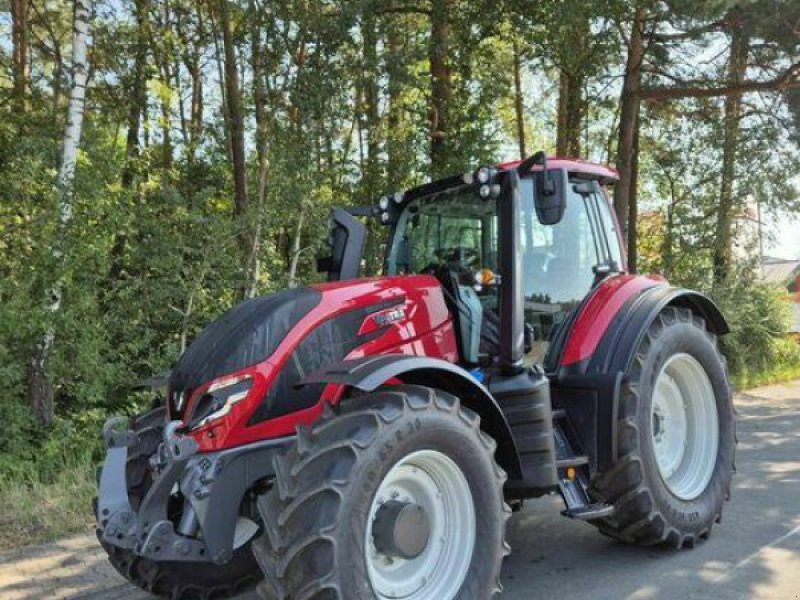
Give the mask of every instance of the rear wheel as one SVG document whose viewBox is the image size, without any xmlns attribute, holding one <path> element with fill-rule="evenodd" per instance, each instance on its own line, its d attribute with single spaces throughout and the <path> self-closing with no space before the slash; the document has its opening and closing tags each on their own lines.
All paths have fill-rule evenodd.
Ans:
<svg viewBox="0 0 800 600">
<path fill-rule="evenodd" d="M 207 563 L 156 561 L 138 556 L 131 550 L 120 548 L 104 542 L 98 530 L 98 537 L 109 558 L 110 563 L 121 575 L 138 587 L 152 594 L 176 600 L 227 598 L 254 587 L 261 577 L 260 571 L 248 543 L 235 550 L 232 560 L 226 566 Z M 129 428 L 136 432 L 140 443 L 130 448 L 126 474 L 131 505 L 136 511 L 152 483 L 149 459 L 156 451 L 161 440 L 164 423 L 165 409 L 161 407 L 131 418 Z"/>
<path fill-rule="evenodd" d="M 629 388 L 621 400 L 617 442 L 619 462 L 594 483 L 593 493 L 616 508 L 614 517 L 596 522 L 602 532 L 625 541 L 645 545 L 664 543 L 676 547 L 693 547 L 698 539 L 707 538 L 715 521 L 720 521 L 724 503 L 729 497 L 734 464 L 735 428 L 733 407 L 724 358 L 717 349 L 715 337 L 706 330 L 704 321 L 687 309 L 669 307 L 658 316 L 645 335 L 628 374 Z"/>
<path fill-rule="evenodd" d="M 505 522 L 511 510 L 504 504 L 502 491 L 506 476 L 494 461 L 495 442 L 480 429 L 478 417 L 449 394 L 418 386 L 399 386 L 344 401 L 335 409 L 329 409 L 312 428 L 299 430 L 296 444 L 275 461 L 277 477 L 275 487 L 258 501 L 266 533 L 252 544 L 265 575 L 261 594 L 269 600 L 486 600 L 499 590 L 500 565 L 509 547 L 504 543 Z"/>
</svg>

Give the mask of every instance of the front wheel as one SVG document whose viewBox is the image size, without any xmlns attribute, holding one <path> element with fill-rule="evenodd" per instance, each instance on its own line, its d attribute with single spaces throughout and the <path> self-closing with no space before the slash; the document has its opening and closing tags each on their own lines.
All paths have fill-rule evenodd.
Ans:
<svg viewBox="0 0 800 600">
<path fill-rule="evenodd" d="M 252 544 L 265 576 L 261 594 L 269 600 L 488 600 L 499 590 L 499 568 L 508 548 L 504 541 L 505 523 L 510 511 L 502 499 L 505 474 L 494 461 L 495 442 L 480 429 L 478 417 L 451 395 L 424 387 L 400 386 L 345 400 L 335 410 L 329 409 L 311 429 L 298 431 L 298 440 L 284 456 L 276 458 L 276 485 L 258 502 L 266 533 Z"/>
<path fill-rule="evenodd" d="M 643 545 L 664 543 L 676 547 L 693 547 L 698 539 L 707 538 L 715 521 L 720 521 L 724 503 L 729 497 L 734 464 L 735 438 L 734 412 L 724 358 L 717 349 L 715 337 L 706 330 L 705 322 L 687 308 L 667 307 L 656 319 L 644 336 L 628 374 L 629 387 L 620 402 L 620 418 L 617 429 L 618 463 L 594 483 L 594 494 L 615 507 L 615 516 L 594 523 L 605 533 L 622 540 Z"/>
</svg>

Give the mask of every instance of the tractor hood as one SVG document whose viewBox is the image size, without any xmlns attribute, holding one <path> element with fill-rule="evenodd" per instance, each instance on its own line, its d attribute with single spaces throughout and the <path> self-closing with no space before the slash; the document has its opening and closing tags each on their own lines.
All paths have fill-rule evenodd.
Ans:
<svg viewBox="0 0 800 600">
<path fill-rule="evenodd" d="M 182 355 L 172 371 L 168 382 L 170 410 L 173 419 L 180 418 L 191 394 L 197 387 L 212 380 L 266 360 L 293 327 L 321 301 L 322 294 L 313 288 L 298 288 L 243 301 L 206 327 Z"/>
<path fill-rule="evenodd" d="M 294 414 L 320 405 L 324 385 L 295 386 L 299 381 L 316 370 L 345 359 L 385 353 L 421 354 L 456 361 L 457 355 L 452 324 L 439 281 L 425 274 L 333 282 L 285 291 L 245 301 L 228 311 L 201 332 L 175 365 L 168 382 L 169 419 L 183 421 L 190 431 L 214 433 L 197 436 L 202 449 L 218 449 L 265 438 L 291 434 L 296 424 Z"/>
</svg>

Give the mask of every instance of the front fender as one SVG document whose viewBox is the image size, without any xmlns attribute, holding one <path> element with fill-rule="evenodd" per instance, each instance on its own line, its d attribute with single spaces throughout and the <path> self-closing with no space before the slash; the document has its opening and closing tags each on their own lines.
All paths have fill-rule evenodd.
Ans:
<svg viewBox="0 0 800 600">
<path fill-rule="evenodd" d="M 396 354 L 387 354 L 339 362 L 330 365 L 311 374 L 299 382 L 297 386 L 319 383 L 334 384 L 369 392 L 393 381 L 436 388 L 457 395 L 463 405 L 476 412 L 481 418 L 481 428 L 497 442 L 496 458 L 512 479 L 519 479 L 522 475 L 518 452 L 507 420 L 496 400 L 488 390 L 465 370 L 457 365 L 444 360 L 430 357 Z"/>
</svg>

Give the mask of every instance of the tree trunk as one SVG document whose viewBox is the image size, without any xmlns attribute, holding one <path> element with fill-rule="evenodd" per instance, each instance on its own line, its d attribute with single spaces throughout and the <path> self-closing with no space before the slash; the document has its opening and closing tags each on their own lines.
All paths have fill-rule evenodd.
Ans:
<svg viewBox="0 0 800 600">
<path fill-rule="evenodd" d="M 433 0 L 431 10 L 431 35 L 429 57 L 431 81 L 430 119 L 431 155 L 431 172 L 434 177 L 442 176 L 448 169 L 450 144 L 448 136 L 452 135 L 449 110 L 452 92 L 452 86 L 449 49 L 451 0 Z"/>
<path fill-rule="evenodd" d="M 26 113 L 28 109 L 29 60 L 29 16 L 30 0 L 10 0 L 10 8 L 12 24 L 12 61 L 13 83 L 13 94 L 16 104 L 17 110 L 22 113 Z"/>
<path fill-rule="evenodd" d="M 288 288 L 295 288 L 297 285 L 297 273 L 299 260 L 302 250 L 301 246 L 302 238 L 302 234 L 305 218 L 305 214 L 308 209 L 305 205 L 305 202 L 301 202 L 300 209 L 291 248 L 291 260 L 288 275 Z"/>
<path fill-rule="evenodd" d="M 147 60 L 148 52 L 149 0 L 135 0 L 135 14 L 137 25 L 136 45 L 133 76 L 129 95 L 130 101 L 128 112 L 126 142 L 126 157 L 121 176 L 121 185 L 123 189 L 130 190 L 133 186 L 136 169 L 136 163 L 140 153 L 139 131 L 141 122 L 141 115 L 146 111 L 147 99 Z M 111 284 L 119 279 L 122 273 L 122 258 L 127 242 L 127 235 L 122 231 L 117 233 L 111 251 L 111 263 L 109 278 Z"/>
<path fill-rule="evenodd" d="M 559 79 L 559 93 L 557 127 L 557 147 L 556 152 L 558 156 L 563 156 L 579 158 L 581 153 L 581 127 L 583 116 L 585 110 L 583 94 L 583 80 L 582 76 L 561 69 Z"/>
<path fill-rule="evenodd" d="M 71 89 L 62 149 L 62 155 L 56 188 L 59 200 L 58 228 L 52 250 L 54 257 L 59 263 L 63 261 L 64 237 L 72 215 L 73 187 L 77 153 L 81 137 L 85 104 L 85 95 L 88 76 L 87 51 L 87 41 L 91 11 L 91 0 L 75 0 L 72 48 L 72 74 Z M 54 412 L 52 383 L 47 378 L 48 362 L 55 338 L 54 326 L 50 325 L 31 357 L 29 380 L 29 399 L 33 413 L 41 425 L 46 426 L 53 422 Z M 54 315 L 61 310 L 63 281 L 58 277 L 47 299 L 47 310 Z"/>
<path fill-rule="evenodd" d="M 627 230 L 628 234 L 627 241 L 627 266 L 630 273 L 638 273 L 638 230 L 637 226 L 638 214 L 638 200 L 640 129 L 640 122 L 637 118 L 634 135 L 633 151 L 631 161 L 631 177 L 630 192 L 628 206 Z"/>
<path fill-rule="evenodd" d="M 677 203 L 675 180 L 670 176 L 669 180 L 670 192 L 670 200 L 667 208 L 666 219 L 664 229 L 664 235 L 661 246 L 661 253 L 663 269 L 663 274 L 668 280 L 671 278 L 674 266 L 674 252 L 675 222 L 675 210 Z"/>
<path fill-rule="evenodd" d="M 645 13 L 641 6 L 637 6 L 632 23 L 622 92 L 620 102 L 621 107 L 617 156 L 617 169 L 620 178 L 615 188 L 614 206 L 620 223 L 626 226 L 626 235 L 630 244 L 629 221 L 630 205 L 633 186 L 635 133 L 639 118 L 642 65 L 646 49 L 644 39 Z"/>
<path fill-rule="evenodd" d="M 387 24 L 386 29 L 387 51 L 387 75 L 388 79 L 387 88 L 388 98 L 387 113 L 387 182 L 389 189 L 395 189 L 401 187 L 404 182 L 406 171 L 403 161 L 404 142 L 406 135 L 404 131 L 405 123 L 405 106 L 403 100 L 403 93 L 405 81 L 402 59 L 404 52 L 402 33 L 396 22 Z"/>
<path fill-rule="evenodd" d="M 222 33 L 224 58 L 224 84 L 227 103 L 227 125 L 230 132 L 234 190 L 234 217 L 239 228 L 238 239 L 242 252 L 244 268 L 249 252 L 250 244 L 246 223 L 248 205 L 244 137 L 244 120 L 237 62 L 233 36 L 233 27 L 230 17 L 228 0 L 215 0 Z"/>
<path fill-rule="evenodd" d="M 520 158 L 524 160 L 527 156 L 525 133 L 524 106 L 524 99 L 522 87 L 521 58 L 521 53 L 518 41 L 515 35 L 513 42 L 513 64 L 514 76 L 515 98 L 515 109 L 517 133 L 517 138 Z"/>
<path fill-rule="evenodd" d="M 368 202 L 373 200 L 377 194 L 381 178 L 380 167 L 380 144 L 379 83 L 376 24 L 374 18 L 369 15 L 367 10 L 363 18 L 362 27 L 363 49 L 363 70 L 364 76 L 362 80 L 364 99 L 364 108 L 366 120 L 367 148 L 367 157 L 365 179 L 365 188 Z"/>
<path fill-rule="evenodd" d="M 566 137 L 569 88 L 569 79 L 564 69 L 559 69 L 559 91 L 557 109 L 557 116 L 556 125 L 557 129 L 556 146 L 556 156 L 566 156 Z"/>
<path fill-rule="evenodd" d="M 204 36 L 204 23 L 202 9 L 203 3 L 194 3 L 195 25 L 194 36 L 189 35 L 179 28 L 178 33 L 182 45 L 185 49 L 183 56 L 183 64 L 191 80 L 191 93 L 189 121 L 187 129 L 187 141 L 185 150 L 186 162 L 186 181 L 193 182 L 197 149 L 202 132 L 203 106 L 203 82 L 201 68 L 202 41 Z M 195 190 L 193 185 L 189 184 L 186 190 L 187 204 L 190 211 L 194 206 Z"/>
<path fill-rule="evenodd" d="M 380 98 L 377 23 L 368 9 L 362 17 L 363 63 L 363 76 L 360 81 L 363 92 L 363 101 L 364 124 L 366 131 L 366 167 L 363 174 L 364 205 L 374 204 L 384 185 L 381 164 L 381 127 L 379 105 Z M 370 219 L 367 225 L 368 231 L 364 256 L 366 273 L 370 275 L 377 273 L 382 262 L 378 248 L 379 232 L 382 226 Z"/>
<path fill-rule="evenodd" d="M 253 90 L 255 109 L 256 133 L 256 146 L 258 163 L 256 199 L 254 225 L 247 265 L 248 280 L 246 293 L 246 297 L 254 297 L 257 293 L 260 274 L 259 252 L 263 225 L 263 215 L 267 182 L 269 171 L 269 127 L 268 114 L 266 109 L 267 95 L 265 87 L 264 48 L 261 39 L 261 25 L 253 15 L 253 25 L 251 32 L 251 65 L 253 76 Z M 255 3 L 251 2 L 251 11 L 256 11 Z"/>
<path fill-rule="evenodd" d="M 147 97 L 147 71 L 148 37 L 147 30 L 149 23 L 149 0 L 135 0 L 135 13 L 137 25 L 136 45 L 134 70 L 130 94 L 130 101 L 128 113 L 128 127 L 126 141 L 126 159 L 121 178 L 122 187 L 128 189 L 132 186 L 134 176 L 135 162 L 139 155 L 139 131 L 142 114 L 146 111 Z"/>
<path fill-rule="evenodd" d="M 724 131 L 722 172 L 719 203 L 717 209 L 713 259 L 714 285 L 717 286 L 725 282 L 730 272 L 732 257 L 732 236 L 734 207 L 736 203 L 734 187 L 739 136 L 739 122 L 741 114 L 741 94 L 726 95 L 724 106 Z M 728 72 L 729 84 L 735 86 L 741 84 L 746 74 L 749 45 L 749 40 L 739 21 L 735 19 L 731 29 L 731 45 Z"/>
</svg>

